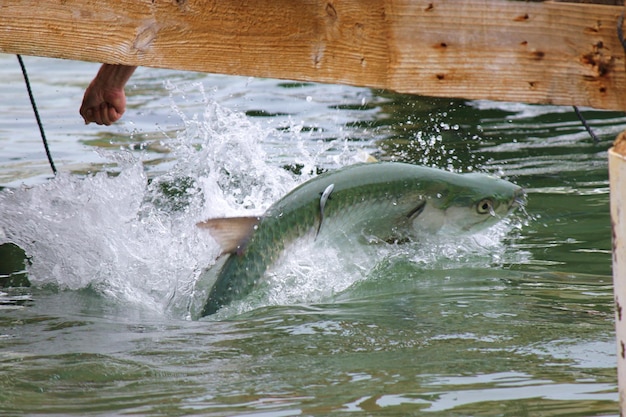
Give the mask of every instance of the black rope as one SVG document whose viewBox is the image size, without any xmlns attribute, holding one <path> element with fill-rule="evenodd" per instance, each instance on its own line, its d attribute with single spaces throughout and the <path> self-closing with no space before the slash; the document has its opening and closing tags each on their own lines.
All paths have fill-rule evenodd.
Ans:
<svg viewBox="0 0 626 417">
<path fill-rule="evenodd" d="M 57 174 L 57 171 L 53 161 L 43 127 L 36 104 L 31 88 L 29 80 L 24 63 L 22 57 L 18 54 L 17 56 L 24 78 L 27 90 L 31 103 L 36 119 L 40 132 L 43 143 L 48 160 L 52 170 L 55 175 Z"/>
<path fill-rule="evenodd" d="M 577 106 L 573 106 L 573 108 L 576 114 L 588 133 L 596 144 L 597 144 L 601 141 L 600 140 L 596 134 L 593 131 L 580 111 Z"/>
</svg>

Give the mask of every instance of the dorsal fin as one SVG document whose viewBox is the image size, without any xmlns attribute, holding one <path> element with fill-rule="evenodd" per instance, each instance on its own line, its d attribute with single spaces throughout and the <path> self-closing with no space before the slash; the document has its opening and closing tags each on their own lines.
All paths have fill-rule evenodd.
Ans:
<svg viewBox="0 0 626 417">
<path fill-rule="evenodd" d="M 198 227 L 208 230 L 212 237 L 217 241 L 221 248 L 223 254 L 236 252 L 242 248 L 251 236 L 261 219 L 260 217 L 234 217 L 230 218 L 221 218 L 209 219 L 205 221 L 197 223 Z"/>
</svg>

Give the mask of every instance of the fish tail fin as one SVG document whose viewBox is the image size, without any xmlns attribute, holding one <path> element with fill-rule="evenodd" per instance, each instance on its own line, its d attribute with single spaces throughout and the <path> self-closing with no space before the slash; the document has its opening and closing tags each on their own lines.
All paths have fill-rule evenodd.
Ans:
<svg viewBox="0 0 626 417">
<path fill-rule="evenodd" d="M 197 223 L 198 227 L 208 230 L 211 235 L 217 242 L 220 246 L 222 250 L 221 254 L 234 253 L 239 251 L 246 243 L 255 230 L 261 219 L 260 217 L 233 217 L 231 218 L 220 218 L 210 219 Z"/>
</svg>

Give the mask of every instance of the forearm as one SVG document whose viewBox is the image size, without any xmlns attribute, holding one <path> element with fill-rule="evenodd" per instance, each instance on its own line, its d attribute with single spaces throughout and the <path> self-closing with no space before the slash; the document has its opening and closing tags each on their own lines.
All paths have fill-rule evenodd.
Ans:
<svg viewBox="0 0 626 417">
<path fill-rule="evenodd" d="M 100 68 L 97 75 L 93 81 L 105 86 L 108 88 L 124 88 L 124 87 L 133 74 L 137 67 L 133 66 L 110 64 L 103 64 Z"/>
</svg>

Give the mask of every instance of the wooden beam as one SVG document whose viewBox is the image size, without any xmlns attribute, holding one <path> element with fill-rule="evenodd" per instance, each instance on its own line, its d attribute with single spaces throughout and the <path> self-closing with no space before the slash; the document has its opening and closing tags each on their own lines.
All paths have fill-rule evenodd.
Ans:
<svg viewBox="0 0 626 417">
<path fill-rule="evenodd" d="M 423 95 L 587 106 L 605 109 L 626 110 L 626 80 L 623 49 L 617 38 L 616 23 L 624 7 L 592 4 L 518 2 L 498 0 L 173 0 L 0 0 L 0 52 L 173 69 L 367 86 Z"/>
</svg>

